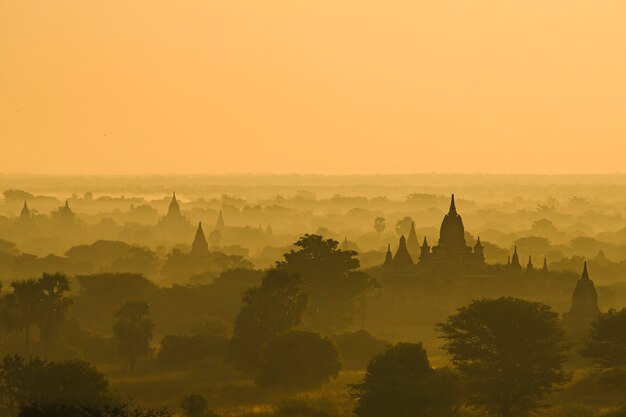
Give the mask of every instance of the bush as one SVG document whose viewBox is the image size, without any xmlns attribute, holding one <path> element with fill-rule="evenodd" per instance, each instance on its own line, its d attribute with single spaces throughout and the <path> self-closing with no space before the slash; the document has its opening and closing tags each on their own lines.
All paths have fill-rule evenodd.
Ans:
<svg viewBox="0 0 626 417">
<path fill-rule="evenodd" d="M 291 331 L 275 336 L 265 345 L 261 353 L 260 368 L 256 381 L 260 386 L 286 387 L 303 389 L 319 387 L 333 378 L 337 377 L 341 368 L 336 347 L 330 340 L 312 332 Z"/>
<path fill-rule="evenodd" d="M 228 344 L 228 340 L 224 338 L 199 335 L 192 336 L 174 335 L 167 335 L 162 339 L 160 349 L 157 355 L 157 361 L 160 366 L 172 368 L 193 365 L 212 359 L 222 359 L 225 355 Z"/>
<path fill-rule="evenodd" d="M 345 332 L 341 334 L 333 336 L 333 340 L 336 345 L 340 355 L 343 367 L 347 369 L 365 369 L 372 357 L 383 352 L 389 344 L 385 341 L 375 338 L 365 330 L 360 330 L 355 332 Z"/>
<path fill-rule="evenodd" d="M 457 375 L 448 369 L 439 369 L 435 370 L 431 368 L 425 351 L 421 344 L 400 343 L 390 347 L 383 353 L 373 358 L 368 365 L 366 375 L 362 383 L 353 386 L 353 392 L 357 402 L 355 413 L 358 417 L 378 417 L 383 416 L 406 417 L 446 417 L 455 415 L 460 401 L 460 386 Z"/>
</svg>

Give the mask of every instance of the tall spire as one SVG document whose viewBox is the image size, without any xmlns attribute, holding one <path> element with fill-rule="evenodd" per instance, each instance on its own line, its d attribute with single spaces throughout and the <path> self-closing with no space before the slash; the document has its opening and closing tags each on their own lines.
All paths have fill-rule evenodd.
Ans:
<svg viewBox="0 0 626 417">
<path fill-rule="evenodd" d="M 582 273 L 581 280 L 590 280 L 587 268 L 587 261 L 584 261 L 584 268 Z"/>
<path fill-rule="evenodd" d="M 548 264 L 547 265 L 547 260 L 548 259 L 544 258 L 542 270 L 543 273 L 549 273 Z"/>
<path fill-rule="evenodd" d="M 25 199 L 23 207 L 20 214 L 20 219 L 23 220 L 30 220 L 31 216 L 29 208 L 28 208 L 26 200 Z"/>
<path fill-rule="evenodd" d="M 484 262 L 485 258 L 484 257 L 484 249 L 482 245 L 480 240 L 480 236 L 478 236 L 477 239 L 476 243 L 473 249 L 473 253 L 474 255 L 479 261 Z"/>
<path fill-rule="evenodd" d="M 451 196 L 451 202 L 449 212 L 449 214 L 457 214 L 457 212 L 455 204 L 455 198 L 453 193 Z"/>
<path fill-rule="evenodd" d="M 220 210 L 218 216 L 215 227 L 216 230 L 221 231 L 225 229 L 226 228 L 222 213 L 222 210 Z"/>
<path fill-rule="evenodd" d="M 423 244 L 422 244 L 420 253 L 419 260 L 422 261 L 426 259 L 430 254 L 430 248 L 428 244 L 426 236 L 425 236 L 423 240 Z"/>
<path fill-rule="evenodd" d="M 167 216 L 171 216 L 182 217 L 179 204 L 177 200 L 175 192 L 173 192 L 172 198 L 170 203 L 169 206 Z"/>
<path fill-rule="evenodd" d="M 521 265 L 519 261 L 519 257 L 517 252 L 517 248 L 515 245 L 513 255 L 511 259 L 511 265 L 512 267 L 517 269 L 521 269 Z"/>
<path fill-rule="evenodd" d="M 407 240 L 407 248 L 412 258 L 413 259 L 417 259 L 420 253 L 420 247 L 418 239 L 416 234 L 415 227 L 415 223 L 411 221 L 411 226 L 409 234 Z"/>
<path fill-rule="evenodd" d="M 527 262 L 526 272 L 529 273 L 530 273 L 534 272 L 534 268 L 532 262 L 532 258 L 533 257 L 529 256 L 528 263 Z"/>
<path fill-rule="evenodd" d="M 391 266 L 393 262 L 393 256 L 390 248 L 390 244 L 388 244 L 387 252 L 386 255 L 385 260 L 383 265 L 387 267 Z"/>
<path fill-rule="evenodd" d="M 191 254 L 196 255 L 204 255 L 208 254 L 208 245 L 204 235 L 201 222 L 199 221 L 198 226 L 193 243 L 192 244 Z"/>
<path fill-rule="evenodd" d="M 413 262 L 406 245 L 406 239 L 403 234 L 400 238 L 399 245 L 398 249 L 394 257 L 394 265 L 397 267 L 402 267 L 410 265 L 413 265 Z"/>
</svg>

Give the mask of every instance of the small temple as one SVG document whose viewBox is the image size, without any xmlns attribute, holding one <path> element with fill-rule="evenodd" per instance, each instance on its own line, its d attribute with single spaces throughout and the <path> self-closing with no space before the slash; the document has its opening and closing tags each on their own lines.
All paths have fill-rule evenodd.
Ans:
<svg viewBox="0 0 626 417">
<path fill-rule="evenodd" d="M 176 193 L 174 191 L 169 205 L 167 214 L 160 220 L 159 226 L 162 228 L 176 230 L 174 229 L 183 230 L 188 229 L 190 225 L 187 220 L 182 214 L 180 206 L 176 197 Z"/>
</svg>

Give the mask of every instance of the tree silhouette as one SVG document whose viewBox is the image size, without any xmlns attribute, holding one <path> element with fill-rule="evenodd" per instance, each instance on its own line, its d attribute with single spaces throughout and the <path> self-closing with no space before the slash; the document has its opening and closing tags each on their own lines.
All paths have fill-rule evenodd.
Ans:
<svg viewBox="0 0 626 417">
<path fill-rule="evenodd" d="M 290 331 L 273 337 L 265 346 L 262 351 L 259 367 L 260 371 L 256 379 L 257 384 L 262 386 L 285 387 L 306 389 L 315 388 L 338 376 L 341 366 L 337 349 L 330 339 L 321 337 L 318 333 L 299 331 Z"/>
<path fill-rule="evenodd" d="M 581 352 L 583 356 L 590 358 L 598 365 L 606 368 L 626 366 L 626 308 L 620 311 L 610 310 L 606 313 L 600 315 L 597 321 L 592 325 L 592 329 L 586 344 Z"/>
<path fill-rule="evenodd" d="M 69 283 L 65 275 L 59 274 L 44 274 L 38 283 L 41 293 L 37 317 L 37 321 L 40 332 L 40 338 L 44 347 L 44 352 L 47 356 L 51 345 L 55 340 L 61 327 L 66 320 L 72 301 L 69 297 L 65 296 L 66 292 L 69 291 Z"/>
<path fill-rule="evenodd" d="M 374 228 L 378 234 L 380 234 L 385 230 L 386 226 L 386 222 L 385 218 L 381 217 L 377 217 L 374 221 Z"/>
<path fill-rule="evenodd" d="M 136 362 L 139 357 L 146 356 L 150 351 L 150 342 L 153 336 L 154 323 L 148 318 L 150 311 L 148 304 L 144 302 L 136 301 L 131 301 L 124 304 L 116 313 L 116 321 L 113 329 L 114 335 L 119 345 L 120 353 L 128 359 L 131 370 L 135 368 Z"/>
<path fill-rule="evenodd" d="M 448 369 L 432 369 L 422 344 L 400 343 L 388 347 L 386 351 L 377 355 L 369 362 L 364 380 L 360 383 L 352 386 L 353 394 L 357 401 L 354 413 L 359 417 L 376 417 L 383 416 L 406 417 L 440 417 L 455 416 L 460 401 L 460 385 L 457 376 Z"/>
<path fill-rule="evenodd" d="M 242 308 L 236 319 L 229 348 L 229 359 L 244 371 L 251 372 L 255 370 L 261 346 L 277 334 L 288 330 L 300 324 L 302 314 L 306 307 L 308 298 L 302 287 L 302 281 L 298 275 L 274 269 L 267 272 L 262 281 L 261 286 L 248 290 L 244 296 Z"/>
<path fill-rule="evenodd" d="M 522 416 L 537 408 L 544 395 L 552 390 L 554 385 L 565 382 L 568 378 L 562 367 L 565 360 L 566 345 L 563 333 L 559 326 L 558 315 L 546 305 L 513 298 L 501 298 L 493 300 L 485 299 L 471 302 L 438 326 L 445 343 L 445 348 L 451 356 L 454 364 L 466 379 L 470 403 L 483 406 L 499 417 Z"/>
<path fill-rule="evenodd" d="M 411 217 L 407 216 L 398 221 L 396 224 L 395 229 L 396 233 L 400 236 L 407 236 L 411 228 L 412 222 L 413 224 L 413 220 Z"/>
<path fill-rule="evenodd" d="M 31 359 L 27 360 L 19 356 L 6 356 L 0 364 L 0 380 L 5 404 L 13 416 L 16 410 L 31 405 L 39 405 L 55 403 L 68 404 L 87 404 L 91 406 L 98 406 L 102 404 L 109 398 L 108 383 L 103 374 L 99 372 L 91 365 L 82 361 L 72 360 L 61 362 L 50 362 L 40 359 Z"/>
<path fill-rule="evenodd" d="M 23 331 L 25 336 L 25 346 L 24 351 L 27 356 L 30 351 L 30 341 L 31 329 L 38 321 L 39 306 L 41 298 L 41 289 L 37 282 L 33 279 L 25 280 L 15 281 L 10 284 L 13 291 L 5 296 L 4 310 L 3 319 L 8 328 Z"/>
<path fill-rule="evenodd" d="M 199 394 L 191 394 L 183 398 L 181 402 L 181 407 L 185 416 L 188 417 L 216 417 L 218 416 L 209 410 L 209 404 L 207 399 L 203 395 Z"/>
<path fill-rule="evenodd" d="M 343 251 L 338 248 L 339 243 L 332 239 L 325 239 L 319 235 L 310 235 L 306 234 L 294 244 L 300 249 L 284 253 L 284 261 L 277 262 L 278 268 L 286 271 L 298 273 L 303 279 L 305 292 L 309 295 L 309 305 L 306 312 L 309 325 L 325 334 L 344 327 L 350 323 L 354 316 L 359 298 L 366 290 L 372 286 L 372 281 L 368 275 L 358 270 L 360 264 L 355 251 Z"/>
</svg>

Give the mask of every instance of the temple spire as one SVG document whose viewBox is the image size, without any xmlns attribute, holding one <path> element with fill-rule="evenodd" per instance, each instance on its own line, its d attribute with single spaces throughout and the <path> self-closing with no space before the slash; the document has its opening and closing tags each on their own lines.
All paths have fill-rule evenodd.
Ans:
<svg viewBox="0 0 626 417">
<path fill-rule="evenodd" d="M 388 244 L 388 247 L 385 259 L 384 266 L 391 266 L 393 262 L 393 256 L 391 251 L 390 244 Z"/>
<path fill-rule="evenodd" d="M 423 245 L 422 243 L 419 259 L 420 261 L 424 261 L 430 254 L 430 248 L 428 244 L 426 236 L 425 236 L 423 240 Z"/>
<path fill-rule="evenodd" d="M 449 212 L 449 214 L 457 214 L 457 212 L 455 204 L 455 198 L 453 193 L 451 196 L 451 202 Z"/>
<path fill-rule="evenodd" d="M 30 211 L 27 205 L 27 203 L 25 199 L 23 207 L 20 214 L 20 219 L 25 220 L 29 220 L 31 217 Z"/>
<path fill-rule="evenodd" d="M 542 270 L 543 273 L 548 273 L 549 271 L 548 267 L 547 260 L 548 259 L 544 258 Z"/>
<path fill-rule="evenodd" d="M 417 259 L 420 253 L 420 247 L 415 228 L 415 224 L 412 220 L 410 231 L 407 240 L 407 248 L 412 258 L 413 259 Z"/>
<path fill-rule="evenodd" d="M 209 251 L 208 250 L 208 245 L 203 231 L 201 222 L 199 221 L 198 226 L 193 243 L 192 244 L 191 254 L 196 255 L 207 255 Z"/>
<path fill-rule="evenodd" d="M 399 245 L 398 249 L 394 257 L 394 265 L 397 267 L 404 267 L 409 265 L 413 265 L 412 259 L 406 245 L 406 239 L 403 234 L 400 238 Z"/>
<path fill-rule="evenodd" d="M 526 271 L 527 273 L 531 273 L 535 270 L 534 269 L 532 262 L 532 258 L 533 257 L 529 256 L 528 262 L 527 264 Z"/>
<path fill-rule="evenodd" d="M 583 280 L 590 280 L 587 268 L 587 261 L 584 261 L 584 267 L 581 278 Z"/>
<path fill-rule="evenodd" d="M 220 210 L 218 216 L 215 227 L 216 230 L 221 231 L 225 229 L 226 228 L 222 213 L 222 210 Z"/>
<path fill-rule="evenodd" d="M 517 269 L 521 269 L 521 265 L 519 261 L 519 257 L 517 252 L 517 248 L 515 245 L 513 255 L 511 259 L 511 265 L 512 267 Z"/>
</svg>

